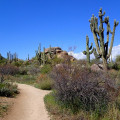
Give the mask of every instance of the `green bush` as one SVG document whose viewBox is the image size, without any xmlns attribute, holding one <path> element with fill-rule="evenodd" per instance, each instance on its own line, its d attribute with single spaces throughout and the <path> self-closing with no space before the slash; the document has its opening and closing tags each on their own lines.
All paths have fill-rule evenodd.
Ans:
<svg viewBox="0 0 120 120">
<path fill-rule="evenodd" d="M 64 62 L 64 59 L 61 59 L 56 56 L 55 55 L 52 59 L 48 59 L 47 62 L 47 63 L 53 65 L 51 66 L 56 66 L 54 65 L 59 64 Z"/>
<path fill-rule="evenodd" d="M 34 86 L 43 90 L 51 90 L 53 85 L 53 82 L 48 75 L 42 74 L 38 77 L 37 82 L 38 83 Z"/>
<path fill-rule="evenodd" d="M 42 89 L 43 90 L 51 90 L 53 88 L 51 86 L 52 82 L 48 80 L 44 80 L 46 81 L 42 81 L 40 84 L 36 84 L 35 87 L 38 88 Z"/>
<path fill-rule="evenodd" d="M 17 87 L 17 85 L 12 83 L 2 82 L 4 83 L 0 83 L 0 96 L 12 97 L 13 96 L 18 93 L 19 93 Z"/>
<path fill-rule="evenodd" d="M 120 55 L 116 56 L 116 58 L 115 62 L 120 62 Z"/>
<path fill-rule="evenodd" d="M 45 74 L 50 72 L 52 69 L 51 65 L 49 64 L 47 64 L 43 66 L 40 70 L 41 74 Z"/>
<path fill-rule="evenodd" d="M 18 61 L 15 62 L 14 60 L 11 64 L 18 67 L 19 67 L 23 65 L 24 61 L 20 60 Z"/>
<path fill-rule="evenodd" d="M 108 68 L 111 69 L 120 70 L 120 63 L 116 62 L 114 63 L 110 63 L 108 64 Z"/>
<path fill-rule="evenodd" d="M 1 60 L 0 59 L 0 64 L 3 65 L 5 65 L 7 62 L 7 60 L 5 59 Z"/>
</svg>

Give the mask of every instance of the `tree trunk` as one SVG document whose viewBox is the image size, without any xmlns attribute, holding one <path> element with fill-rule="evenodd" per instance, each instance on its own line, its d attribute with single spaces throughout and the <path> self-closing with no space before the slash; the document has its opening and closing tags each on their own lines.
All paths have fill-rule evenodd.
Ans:
<svg viewBox="0 0 120 120">
<path fill-rule="evenodd" d="M 103 67 L 104 71 L 107 71 L 108 70 L 107 63 L 107 58 L 106 60 L 103 56 L 102 58 L 103 62 Z"/>
</svg>

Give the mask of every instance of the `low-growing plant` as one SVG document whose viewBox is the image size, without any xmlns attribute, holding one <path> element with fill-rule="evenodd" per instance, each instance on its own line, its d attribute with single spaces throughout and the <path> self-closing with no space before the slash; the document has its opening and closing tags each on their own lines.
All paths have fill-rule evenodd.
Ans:
<svg viewBox="0 0 120 120">
<path fill-rule="evenodd" d="M 41 74 L 46 74 L 50 72 L 51 72 L 52 68 L 50 64 L 44 64 L 46 65 L 42 66 L 40 70 Z"/>
<path fill-rule="evenodd" d="M 120 55 L 116 56 L 116 58 L 115 62 L 120 62 Z"/>
<path fill-rule="evenodd" d="M 28 72 L 27 73 L 31 75 L 35 75 L 39 73 L 40 72 L 40 68 L 39 67 L 31 66 L 27 69 Z"/>
<path fill-rule="evenodd" d="M 19 67 L 23 65 L 24 61 L 20 60 L 18 61 L 14 61 L 11 63 L 14 67 L 15 66 Z"/>
<path fill-rule="evenodd" d="M 8 105 L 1 105 L 0 103 L 0 117 L 3 117 L 4 113 L 6 113 L 8 108 Z"/>
<path fill-rule="evenodd" d="M 57 67 L 55 67 L 51 75 L 54 80 L 54 88 L 56 91 L 55 97 L 59 104 L 61 104 L 61 106 L 63 106 L 68 109 L 71 109 L 72 112 L 75 113 L 79 112 L 81 110 L 88 111 L 92 111 L 97 112 L 98 115 L 102 115 L 107 109 L 110 102 L 114 101 L 117 96 L 119 95 L 119 88 L 118 90 L 115 84 L 115 80 L 112 79 L 107 75 L 103 73 L 98 72 L 94 72 L 87 68 L 81 68 L 77 66 L 73 65 L 61 64 L 61 66 Z"/>
<path fill-rule="evenodd" d="M 34 86 L 43 90 L 51 90 L 53 85 L 53 82 L 49 76 L 49 75 L 44 74 L 40 74 L 40 76 L 38 76 L 37 80 L 37 84 Z"/>
<path fill-rule="evenodd" d="M 14 75 L 18 73 L 19 73 L 19 68 L 9 64 L 5 64 L 7 65 L 1 65 L 0 68 L 0 74 L 5 75 Z"/>
<path fill-rule="evenodd" d="M 12 97 L 13 96 L 18 93 L 19 93 L 17 87 L 17 85 L 12 83 L 2 82 L 4 83 L 0 83 L 0 96 Z"/>
</svg>

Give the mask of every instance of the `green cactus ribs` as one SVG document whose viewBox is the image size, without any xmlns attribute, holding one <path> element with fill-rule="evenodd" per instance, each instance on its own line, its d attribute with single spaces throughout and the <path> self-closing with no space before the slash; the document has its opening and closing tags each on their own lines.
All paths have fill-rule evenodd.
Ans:
<svg viewBox="0 0 120 120">
<path fill-rule="evenodd" d="M 86 51 L 83 51 L 83 54 L 86 55 L 87 59 L 87 63 L 89 64 L 90 62 L 90 56 L 93 52 L 94 50 L 95 49 L 91 47 L 93 47 L 93 43 L 92 42 L 90 48 L 89 45 L 89 38 L 90 37 L 86 36 Z M 91 50 L 91 51 L 90 52 L 90 50 Z"/>
<path fill-rule="evenodd" d="M 16 61 L 14 62 L 18 61 L 18 57 L 17 53 L 11 54 L 10 50 L 8 53 L 7 51 L 7 59 L 9 63 L 10 61 L 10 63 L 14 61 Z"/>
<path fill-rule="evenodd" d="M 93 33 L 94 40 L 96 47 L 97 52 L 96 50 L 95 52 L 96 56 L 99 56 L 97 57 L 102 58 L 104 69 L 107 70 L 107 61 L 111 54 L 112 49 L 114 40 L 116 26 L 117 27 L 119 23 L 118 21 L 117 23 L 115 19 L 114 22 L 113 30 L 112 32 L 110 28 L 109 17 L 105 17 L 103 20 L 103 18 L 105 14 L 105 12 L 102 12 L 102 8 L 100 8 L 99 12 L 99 16 L 100 24 L 98 27 L 98 18 L 96 18 L 93 14 L 90 21 L 89 19 L 90 24 L 90 28 L 92 33 Z M 107 39 L 105 42 L 104 35 L 104 30 L 103 25 L 106 24 L 107 30 Z M 109 50 L 108 48 L 109 40 L 109 35 L 112 34 L 110 46 Z"/>
<path fill-rule="evenodd" d="M 45 47 L 43 48 L 43 52 L 41 52 L 41 44 L 39 44 L 38 51 L 36 51 L 36 56 L 40 64 L 41 65 L 45 65 L 47 61 L 47 55 L 45 53 Z"/>
</svg>

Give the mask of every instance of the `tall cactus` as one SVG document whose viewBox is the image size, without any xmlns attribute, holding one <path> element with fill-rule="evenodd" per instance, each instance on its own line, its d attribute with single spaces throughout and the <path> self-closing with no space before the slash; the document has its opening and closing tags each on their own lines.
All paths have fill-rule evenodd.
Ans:
<svg viewBox="0 0 120 120">
<path fill-rule="evenodd" d="M 51 46 L 50 44 L 49 53 L 49 57 L 51 60 L 52 57 Z"/>
<path fill-rule="evenodd" d="M 105 16 L 105 12 L 102 13 L 102 8 L 100 8 L 99 12 L 99 16 L 100 22 L 99 29 L 98 26 L 98 18 L 94 17 L 94 16 L 93 14 L 90 21 L 89 19 L 90 25 L 91 31 L 92 31 L 96 47 L 97 51 L 97 55 L 98 54 L 100 58 L 102 58 L 104 69 L 105 70 L 107 70 L 107 61 L 111 54 L 112 49 L 114 40 L 115 32 L 115 30 L 117 26 L 119 23 L 118 21 L 117 23 L 115 19 L 114 21 L 114 25 L 113 30 L 112 32 L 110 28 L 109 17 L 105 17 L 104 21 L 103 18 L 104 14 Z M 103 26 L 104 22 L 107 26 L 107 39 L 105 43 L 104 36 L 104 30 Z M 110 34 L 112 34 L 111 42 L 110 47 L 108 52 L 109 35 Z"/>
<path fill-rule="evenodd" d="M 90 48 L 89 45 L 89 38 L 90 37 L 86 36 L 86 51 L 83 51 L 83 54 L 87 56 L 87 62 L 89 65 L 90 61 L 90 54 L 92 54 L 94 50 L 94 48 L 92 49 L 93 44 L 92 42 Z M 90 52 L 90 50 L 91 50 L 91 51 Z"/>
<path fill-rule="evenodd" d="M 42 63 L 41 56 L 42 56 L 41 49 L 41 44 L 39 44 L 38 51 L 36 51 L 36 56 L 41 66 Z"/>
<path fill-rule="evenodd" d="M 28 55 L 28 62 L 29 60 L 29 53 Z"/>
<path fill-rule="evenodd" d="M 8 52 L 7 53 L 7 59 L 9 63 L 10 61 L 10 63 L 14 61 L 16 61 L 14 62 L 18 61 L 18 56 L 16 52 L 13 54 L 12 55 L 10 51 Z"/>
<path fill-rule="evenodd" d="M 52 59 L 54 57 L 54 53 L 51 47 L 51 45 L 50 45 L 48 53 L 49 54 L 49 58 Z"/>
<path fill-rule="evenodd" d="M 45 65 L 47 61 L 47 57 L 45 53 L 45 46 L 42 54 L 42 59 L 41 57 L 42 61 L 42 64 Z"/>
<path fill-rule="evenodd" d="M 38 51 L 36 51 L 36 56 L 40 64 L 41 65 L 45 65 L 47 61 L 47 55 L 45 53 L 45 47 L 43 48 L 43 52 L 41 52 L 41 44 L 39 44 Z"/>
<path fill-rule="evenodd" d="M 0 52 L 0 60 L 2 60 L 2 56 Z"/>
</svg>

